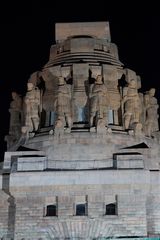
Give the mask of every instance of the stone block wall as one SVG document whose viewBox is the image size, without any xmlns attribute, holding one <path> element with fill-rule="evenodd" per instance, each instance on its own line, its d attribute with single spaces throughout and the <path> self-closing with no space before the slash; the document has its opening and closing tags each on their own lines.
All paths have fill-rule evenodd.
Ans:
<svg viewBox="0 0 160 240">
<path fill-rule="evenodd" d="M 132 195 L 119 195 L 118 198 L 118 215 L 121 220 L 126 228 L 126 234 L 128 231 L 130 235 L 133 236 L 147 236 L 147 232 L 146 215 L 146 196 L 144 195 L 134 195 L 130 194 Z"/>
<path fill-rule="evenodd" d="M 152 235 L 150 236 L 156 235 L 154 236 L 158 235 L 159 237 L 160 233 L 160 194 L 158 193 L 155 195 L 156 194 L 152 195 L 151 194 L 148 198 L 147 203 L 147 221 L 148 235 Z"/>
<path fill-rule="evenodd" d="M 65 188 L 65 192 L 63 192 L 61 186 L 50 189 L 46 185 L 45 191 L 41 192 L 35 188 L 28 188 L 28 192 L 19 194 L 16 193 L 16 206 L 15 229 L 16 239 L 21 239 L 17 236 L 22 236 L 22 233 L 26 233 L 25 237 L 31 232 L 35 235 L 35 239 L 38 239 L 40 231 L 43 237 L 48 231 L 51 237 L 59 237 L 59 239 L 64 239 L 67 237 L 71 237 L 75 236 L 87 238 L 88 237 L 100 237 L 102 233 L 102 237 L 115 236 L 147 236 L 146 221 L 146 211 L 145 204 L 146 198 L 143 196 L 138 196 L 131 194 L 130 195 L 126 194 L 122 195 L 120 194 L 115 198 L 115 194 L 111 195 L 105 194 L 105 187 L 101 186 L 91 187 L 93 186 L 83 186 L 75 187 L 69 186 Z M 85 200 L 86 192 L 88 192 L 87 198 L 88 214 L 85 216 L 75 216 L 75 206 L 77 201 L 81 201 L 83 196 Z M 45 216 L 45 210 L 47 206 L 48 198 L 48 194 L 51 201 L 53 198 L 53 204 L 57 195 L 58 216 Z M 118 210 L 116 215 L 105 215 L 105 204 L 106 204 L 113 200 L 117 199 Z M 100 194 L 96 194 L 97 191 Z"/>
<path fill-rule="evenodd" d="M 6 193 L 1 190 L 0 191 L 0 237 L 2 237 L 8 233 L 9 221 L 8 216 L 9 218 L 9 211 L 8 213 L 9 206 L 8 197 L 9 197 Z M 10 231 L 12 227 L 13 226 L 10 226 Z"/>
<path fill-rule="evenodd" d="M 47 233 L 52 239 L 60 237 L 60 239 L 79 237 L 86 239 L 97 237 L 140 236 L 147 236 L 147 234 L 159 234 L 160 218 L 160 209 L 159 204 L 160 200 L 159 191 L 159 179 L 160 177 L 158 172 L 151 172 L 144 170 L 110 170 L 102 171 L 71 171 L 23 172 L 12 173 L 10 177 L 10 186 L 8 195 L 2 191 L 0 202 L 0 222 L 2 229 L 7 231 L 11 236 L 14 230 L 14 239 L 19 240 L 23 238 L 30 239 L 47 239 Z M 75 209 L 76 203 L 86 203 L 87 210 L 85 216 L 77 216 Z M 46 216 L 46 207 L 54 203 L 57 207 L 57 216 Z M 106 204 L 115 203 L 117 211 L 114 215 L 106 215 L 105 210 Z"/>
</svg>

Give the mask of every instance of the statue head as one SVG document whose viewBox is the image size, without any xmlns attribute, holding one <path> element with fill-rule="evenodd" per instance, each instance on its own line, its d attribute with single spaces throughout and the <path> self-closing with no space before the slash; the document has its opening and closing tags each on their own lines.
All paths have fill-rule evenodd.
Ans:
<svg viewBox="0 0 160 240">
<path fill-rule="evenodd" d="M 149 91 L 149 95 L 153 97 L 155 94 L 155 88 L 151 88 Z"/>
<path fill-rule="evenodd" d="M 95 83 L 96 81 L 96 84 L 103 84 L 102 77 L 102 75 L 97 75 L 96 79 Z"/>
<path fill-rule="evenodd" d="M 12 98 L 14 101 L 17 97 L 19 95 L 15 92 L 12 92 Z"/>
<path fill-rule="evenodd" d="M 129 87 L 132 88 L 137 88 L 137 81 L 135 79 L 131 79 L 129 83 Z"/>
<path fill-rule="evenodd" d="M 27 90 L 29 91 L 33 90 L 34 86 L 34 84 L 30 82 L 28 82 L 27 85 Z"/>
<path fill-rule="evenodd" d="M 64 77 L 63 76 L 59 76 L 59 77 L 58 81 L 59 79 L 58 85 L 64 85 L 65 83 Z"/>
</svg>

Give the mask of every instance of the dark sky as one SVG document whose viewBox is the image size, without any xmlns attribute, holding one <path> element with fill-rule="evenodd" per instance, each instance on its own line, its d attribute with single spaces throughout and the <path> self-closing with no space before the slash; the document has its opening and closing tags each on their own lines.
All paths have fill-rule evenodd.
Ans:
<svg viewBox="0 0 160 240">
<path fill-rule="evenodd" d="M 126 1 L 126 4 L 122 1 L 96 1 L 94 4 L 93 1 L 75 1 L 71 5 L 71 1 L 52 1 L 52 4 L 43 3 L 36 6 L 30 5 L 13 5 L 5 6 L 0 8 L 0 56 L 1 60 L 0 71 L 0 93 L 1 113 L 0 136 L 0 161 L 3 161 L 3 153 L 6 148 L 5 144 L 3 140 L 8 131 L 9 119 L 9 115 L 8 110 L 11 99 L 11 91 L 17 91 L 23 95 L 26 89 L 26 83 L 31 73 L 40 69 L 48 61 L 50 45 L 54 43 L 54 23 L 59 22 L 90 21 L 109 21 L 111 31 L 112 41 L 118 45 L 120 60 L 129 68 L 135 70 L 142 79 L 142 91 L 145 91 L 154 86 L 157 90 L 156 95 L 159 99 L 160 93 L 160 79 L 159 75 L 160 55 L 160 14 L 157 6 L 152 2 L 145 3 L 142 7 L 134 1 Z"/>
</svg>

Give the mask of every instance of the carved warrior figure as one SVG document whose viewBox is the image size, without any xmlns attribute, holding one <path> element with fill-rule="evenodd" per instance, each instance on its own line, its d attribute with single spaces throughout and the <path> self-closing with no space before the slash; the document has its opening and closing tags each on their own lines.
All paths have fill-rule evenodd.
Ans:
<svg viewBox="0 0 160 240">
<path fill-rule="evenodd" d="M 124 109 L 124 115 L 123 113 L 124 121 L 124 125 L 125 129 L 127 129 L 131 128 L 135 130 L 136 128 L 140 129 L 140 124 L 142 128 L 142 124 L 140 122 L 140 118 L 142 110 L 141 101 L 141 100 L 138 93 L 137 86 L 137 81 L 133 79 L 129 82 L 127 89 L 126 87 L 126 94 L 124 94 L 124 96 L 122 100 L 122 104 Z"/>
<path fill-rule="evenodd" d="M 55 111 L 57 115 L 57 119 L 55 125 L 55 129 L 64 129 L 65 125 L 67 127 L 68 131 L 70 131 L 72 126 L 72 122 L 71 105 L 71 90 L 69 85 L 67 84 L 62 76 L 60 76 L 59 79 L 57 94 L 56 99 L 54 103 L 54 105 Z"/>
<path fill-rule="evenodd" d="M 102 80 L 102 76 L 100 75 L 98 75 L 94 84 L 91 89 L 90 94 L 90 127 L 98 126 L 98 124 L 102 125 L 104 128 L 107 123 L 107 114 L 109 103 L 108 95 L 106 86 L 105 85 Z"/>
<path fill-rule="evenodd" d="M 25 126 L 27 130 L 26 131 L 30 133 L 33 132 L 37 131 L 39 126 L 40 120 L 40 107 L 41 109 L 40 102 L 40 90 L 33 85 L 33 83 L 27 83 L 27 91 L 26 95 L 24 99 L 24 116 Z"/>
<path fill-rule="evenodd" d="M 158 116 L 157 111 L 159 107 L 158 103 L 157 105 L 157 100 L 154 96 L 155 94 L 155 90 L 156 89 L 152 88 L 145 94 L 144 98 L 145 110 L 146 114 L 145 127 L 144 126 L 145 134 L 150 137 L 151 137 L 153 132 L 155 132 L 159 130 L 158 121 L 159 114 Z"/>
<path fill-rule="evenodd" d="M 13 99 L 10 104 L 10 110 L 9 108 L 10 116 L 10 124 L 9 135 L 14 136 L 15 139 L 18 139 L 20 136 L 20 132 L 22 121 L 22 99 L 16 92 L 12 92 L 12 99 Z"/>
</svg>

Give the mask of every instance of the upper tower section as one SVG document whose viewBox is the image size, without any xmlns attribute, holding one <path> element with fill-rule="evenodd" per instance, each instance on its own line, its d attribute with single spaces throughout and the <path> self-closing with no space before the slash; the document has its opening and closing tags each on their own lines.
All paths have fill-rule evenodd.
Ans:
<svg viewBox="0 0 160 240">
<path fill-rule="evenodd" d="M 6 139 L 8 143 L 8 149 L 13 146 L 20 137 L 20 144 L 30 138 L 39 137 L 42 133 L 51 135 L 60 136 L 80 131 L 86 131 L 91 138 L 93 133 L 106 135 L 112 132 L 124 135 L 142 136 L 153 137 L 159 130 L 157 110 L 159 106 L 155 97 L 155 89 L 151 89 L 145 93 L 140 93 L 141 83 L 141 78 L 136 72 L 123 66 L 119 59 L 117 46 L 111 42 L 110 30 L 108 22 L 79 22 L 75 23 L 56 23 L 55 28 L 55 44 L 51 46 L 49 60 L 43 68 L 30 76 L 27 85 L 27 91 L 22 100 L 18 94 L 13 94 L 13 101 L 10 106 L 10 127 L 9 134 Z"/>
<path fill-rule="evenodd" d="M 111 38 L 110 31 L 109 22 L 78 22 L 74 23 L 56 23 L 55 28 L 56 42 L 59 41 L 63 41 L 69 37 L 78 36 L 82 36 L 82 35 L 86 36 L 90 36 L 94 38 L 97 38 L 106 40 L 107 42 L 111 42 Z"/>
<path fill-rule="evenodd" d="M 111 38 L 110 31 L 109 22 L 77 22 L 75 23 L 56 23 L 55 28 L 55 36 L 56 44 L 52 45 L 51 47 L 49 61 L 46 65 L 46 67 L 54 66 L 58 64 L 71 64 L 75 62 L 94 63 L 98 64 L 105 63 L 111 64 L 113 65 L 122 66 L 122 64 L 119 60 L 117 46 L 111 42 Z"/>
</svg>

